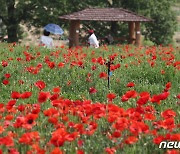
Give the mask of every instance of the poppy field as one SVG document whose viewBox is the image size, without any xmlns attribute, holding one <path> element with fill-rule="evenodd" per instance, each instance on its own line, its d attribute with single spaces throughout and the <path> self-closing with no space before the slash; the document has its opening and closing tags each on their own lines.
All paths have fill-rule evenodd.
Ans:
<svg viewBox="0 0 180 154">
<path fill-rule="evenodd" d="M 159 145 L 161 141 L 180 141 L 180 48 L 169 46 L 134 47 L 129 45 L 103 46 L 97 49 L 82 47 L 78 47 L 69 49 L 65 46 L 60 46 L 50 50 L 43 47 L 21 46 L 14 43 L 10 44 L 0 44 L 0 114 L 0 153 L 19 154 L 84 154 L 112 154 L 116 153 L 129 154 L 143 153 L 166 154 L 179 154 L 179 148 L 171 149 L 159 149 Z M 108 71 L 108 62 L 110 62 L 110 74 Z"/>
</svg>

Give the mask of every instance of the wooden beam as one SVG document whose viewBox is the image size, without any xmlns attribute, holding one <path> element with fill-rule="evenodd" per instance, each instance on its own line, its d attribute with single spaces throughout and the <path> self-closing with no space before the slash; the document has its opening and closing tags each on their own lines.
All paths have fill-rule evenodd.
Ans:
<svg viewBox="0 0 180 154">
<path fill-rule="evenodd" d="M 132 22 L 128 22 L 129 32 L 129 44 L 134 44 L 135 42 L 135 23 L 131 21 Z"/>
<path fill-rule="evenodd" d="M 74 46 L 79 46 L 79 36 L 80 22 L 79 20 L 71 20 L 70 23 L 69 38 L 69 48 L 73 47 Z"/>
<path fill-rule="evenodd" d="M 139 47 L 141 44 L 141 37 L 140 26 L 140 22 L 135 22 L 135 28 L 136 36 L 135 45 Z"/>
</svg>

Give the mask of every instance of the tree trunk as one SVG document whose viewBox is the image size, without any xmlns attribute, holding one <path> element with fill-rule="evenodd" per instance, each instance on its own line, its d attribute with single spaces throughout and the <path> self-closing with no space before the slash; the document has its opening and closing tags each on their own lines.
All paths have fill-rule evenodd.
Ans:
<svg viewBox="0 0 180 154">
<path fill-rule="evenodd" d="M 117 26 L 118 28 L 117 23 L 116 21 L 112 21 L 111 24 L 111 34 L 112 36 L 116 36 L 117 34 Z"/>
<path fill-rule="evenodd" d="M 8 18 L 6 26 L 7 26 L 8 42 L 12 43 L 10 42 L 17 42 L 18 40 L 17 34 L 18 24 L 15 14 L 15 0 L 10 0 L 7 2 Z"/>
<path fill-rule="evenodd" d="M 7 28 L 8 40 L 9 43 L 16 42 L 18 41 L 17 34 L 17 27 L 19 26 L 15 25 L 7 25 Z"/>
</svg>

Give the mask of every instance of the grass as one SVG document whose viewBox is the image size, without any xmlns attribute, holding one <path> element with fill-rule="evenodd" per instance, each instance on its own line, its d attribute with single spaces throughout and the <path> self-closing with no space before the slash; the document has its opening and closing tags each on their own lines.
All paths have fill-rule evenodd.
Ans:
<svg viewBox="0 0 180 154">
<path fill-rule="evenodd" d="M 79 150 L 83 150 L 86 153 L 105 153 L 109 147 L 111 152 L 115 149 L 117 153 L 164 153 L 165 150 L 158 149 L 158 145 L 152 141 L 159 135 L 174 134 L 180 133 L 178 131 L 180 115 L 178 100 L 177 96 L 180 91 L 179 85 L 180 81 L 179 61 L 180 57 L 179 48 L 167 47 L 143 47 L 137 48 L 133 46 L 124 45 L 110 46 L 104 46 L 98 49 L 86 48 L 75 48 L 71 50 L 63 46 L 55 49 L 49 50 L 42 47 L 22 46 L 11 44 L 0 44 L 0 60 L 2 64 L 0 67 L 1 76 L 0 74 L 1 83 L 0 90 L 1 94 L 0 99 L 0 104 L 4 104 L 4 107 L 0 108 L 1 116 L 0 121 L 0 125 L 3 129 L 0 133 L 0 147 L 4 153 L 14 148 L 21 153 L 25 153 L 28 151 L 40 151 L 48 153 L 57 150 L 55 144 L 52 140 L 54 134 L 61 130 L 57 128 L 65 128 L 56 136 L 56 141 L 60 135 L 64 140 L 64 144 L 57 149 L 69 153 L 75 153 Z M 134 90 L 139 94 L 144 91 L 150 94 L 147 104 L 141 106 L 141 109 L 151 107 L 156 111 L 152 114 L 156 117 L 156 120 L 149 121 L 144 119 L 145 114 L 138 107 L 137 102 L 140 96 L 134 98 L 130 98 L 124 103 L 121 98 L 130 90 Z M 161 113 L 169 108 L 175 112 L 176 116 L 169 115 L 175 122 L 171 129 L 165 128 L 156 129 L 154 122 L 166 120 L 161 117 Z M 107 68 L 103 61 L 109 59 L 109 56 L 114 57 L 113 61 L 114 65 L 120 64 L 119 68 L 115 69 L 110 77 L 110 88 L 107 87 L 107 78 L 100 78 L 99 75 L 103 72 L 107 73 Z M 7 109 L 8 102 L 13 99 L 11 93 L 15 91 L 20 93 L 31 92 L 32 94 L 29 98 L 25 99 L 20 98 L 16 99 L 16 103 L 11 109 Z M 24 122 L 17 128 L 13 126 L 19 117 L 27 118 L 27 115 L 35 113 L 39 116 L 31 124 Z M 20 142 L 21 135 L 35 131 L 39 132 L 39 139 L 28 143 Z M 168 82 L 172 84 L 168 90 L 169 94 L 168 98 L 159 102 L 152 103 L 152 96 L 162 94 Z M 130 128 L 131 124 L 148 125 L 147 133 L 143 130 L 135 135 Z M 8 147 L 3 141 L 3 137 L 7 136 L 8 133 L 16 133 L 11 138 L 14 144 Z M 55 97 L 53 89 L 60 86 L 60 92 L 57 92 L 56 99 L 60 106 L 53 106 L 53 100 L 50 100 L 50 95 Z M 122 120 L 121 117 L 130 122 L 122 131 L 114 128 L 120 124 L 122 129 L 124 125 L 115 122 Z M 48 109 L 58 110 L 57 112 L 48 117 L 43 114 Z M 44 81 L 45 87 L 41 90 L 34 84 L 38 81 Z M 108 100 L 107 95 L 109 92 L 116 95 L 111 104 Z M 45 100 L 42 104 L 39 99 L 41 92 L 45 92 Z M 115 130 L 121 133 L 121 137 L 111 137 Z M 24 105 L 25 109 L 22 113 L 18 109 L 19 105 Z M 136 138 L 129 143 L 127 140 L 130 135 Z M 157 136 L 153 136 L 150 132 L 153 130 L 157 130 Z M 136 85 L 132 87 L 127 87 L 128 82 L 132 82 Z M 94 93 L 89 93 L 92 87 L 98 91 Z M 13 113 L 13 118 L 8 120 L 7 115 Z M 113 122 L 109 122 L 108 118 L 117 119 Z M 8 80 L 9 84 L 3 84 L 4 80 Z M 76 125 L 71 127 L 68 127 L 72 122 Z M 11 76 L 9 78 L 5 77 L 8 72 Z M 59 63 L 63 63 L 62 67 L 57 66 Z M 77 133 L 77 136 L 73 137 L 72 133 Z M 9 64 L 3 66 L 4 61 Z M 78 143 L 83 140 L 82 146 Z M 39 105 L 40 111 L 35 107 Z M 63 131 L 68 134 L 63 136 Z M 70 139 L 68 140 L 69 135 L 72 135 Z M 96 62 L 92 62 L 93 57 Z M 92 67 L 97 67 L 93 71 Z M 6 127 L 5 123 L 10 123 Z M 137 130 L 142 128 L 133 128 Z M 57 120 L 57 123 L 52 120 Z M 168 125 L 165 127 L 172 127 Z M 139 118 L 143 120 L 137 120 Z"/>
</svg>

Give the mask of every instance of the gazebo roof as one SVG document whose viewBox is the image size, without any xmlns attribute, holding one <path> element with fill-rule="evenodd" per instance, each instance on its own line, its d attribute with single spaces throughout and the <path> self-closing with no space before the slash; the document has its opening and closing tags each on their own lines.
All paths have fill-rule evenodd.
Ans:
<svg viewBox="0 0 180 154">
<path fill-rule="evenodd" d="M 59 17 L 60 19 L 71 20 L 76 20 L 93 21 L 138 21 L 145 22 L 152 21 L 152 20 L 143 16 L 137 14 L 131 11 L 125 9 L 119 8 L 89 8 L 81 11 L 72 13 L 73 14 L 64 15 Z"/>
</svg>

